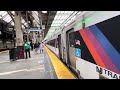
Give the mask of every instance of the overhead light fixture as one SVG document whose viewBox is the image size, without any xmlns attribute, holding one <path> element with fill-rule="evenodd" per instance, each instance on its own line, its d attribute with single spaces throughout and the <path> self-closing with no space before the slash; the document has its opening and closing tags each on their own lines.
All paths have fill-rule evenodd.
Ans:
<svg viewBox="0 0 120 90">
<path fill-rule="evenodd" d="M 47 13 L 47 11 L 42 11 L 42 13 Z"/>
</svg>

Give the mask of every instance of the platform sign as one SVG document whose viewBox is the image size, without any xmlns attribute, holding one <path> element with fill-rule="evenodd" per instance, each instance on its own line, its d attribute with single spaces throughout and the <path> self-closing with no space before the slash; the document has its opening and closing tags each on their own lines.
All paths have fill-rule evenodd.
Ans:
<svg viewBox="0 0 120 90">
<path fill-rule="evenodd" d="M 80 58 L 81 56 L 81 49 L 77 48 L 75 50 L 75 56 Z"/>
<path fill-rule="evenodd" d="M 28 29 L 28 31 L 42 31 L 42 29 L 35 28 L 32 28 Z"/>
</svg>

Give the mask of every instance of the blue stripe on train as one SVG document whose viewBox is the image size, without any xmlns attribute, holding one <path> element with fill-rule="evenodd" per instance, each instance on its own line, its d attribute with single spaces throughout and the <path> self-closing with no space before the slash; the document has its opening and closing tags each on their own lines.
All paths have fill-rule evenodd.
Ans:
<svg viewBox="0 0 120 90">
<path fill-rule="evenodd" d="M 119 70 L 120 72 L 120 55 L 116 50 L 107 39 L 104 35 L 99 29 L 96 25 L 91 26 L 89 27 L 91 31 L 99 42 L 104 49 L 111 59 L 112 61 Z"/>
</svg>

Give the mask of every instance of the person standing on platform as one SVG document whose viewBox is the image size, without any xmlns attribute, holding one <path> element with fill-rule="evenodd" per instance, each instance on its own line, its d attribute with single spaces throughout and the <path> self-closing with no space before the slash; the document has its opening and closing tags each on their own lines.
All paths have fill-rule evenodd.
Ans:
<svg viewBox="0 0 120 90">
<path fill-rule="evenodd" d="M 33 51 L 33 43 L 31 41 L 30 45 L 31 47 L 31 51 Z"/>
<path fill-rule="evenodd" d="M 25 41 L 25 42 L 24 46 L 26 55 L 26 60 L 28 58 L 27 55 L 28 52 L 29 54 L 29 59 L 31 57 L 30 54 L 30 42 Z"/>
<path fill-rule="evenodd" d="M 35 46 L 35 50 L 36 54 L 39 54 L 40 53 L 39 44 L 40 43 L 36 42 L 34 48 Z"/>
<path fill-rule="evenodd" d="M 43 53 L 43 43 L 41 41 L 40 48 L 40 53 Z"/>
</svg>

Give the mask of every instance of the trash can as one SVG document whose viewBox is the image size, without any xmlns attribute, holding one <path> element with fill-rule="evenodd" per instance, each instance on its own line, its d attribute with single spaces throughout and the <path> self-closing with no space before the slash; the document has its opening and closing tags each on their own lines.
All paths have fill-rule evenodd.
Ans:
<svg viewBox="0 0 120 90">
<path fill-rule="evenodd" d="M 17 48 L 11 48 L 9 51 L 10 61 L 14 61 L 18 59 L 16 58 L 17 56 Z"/>
<path fill-rule="evenodd" d="M 25 58 L 24 55 L 24 47 L 22 46 L 18 46 L 15 48 L 11 48 L 9 51 L 10 61 L 14 61 L 20 59 L 24 59 Z"/>
</svg>

